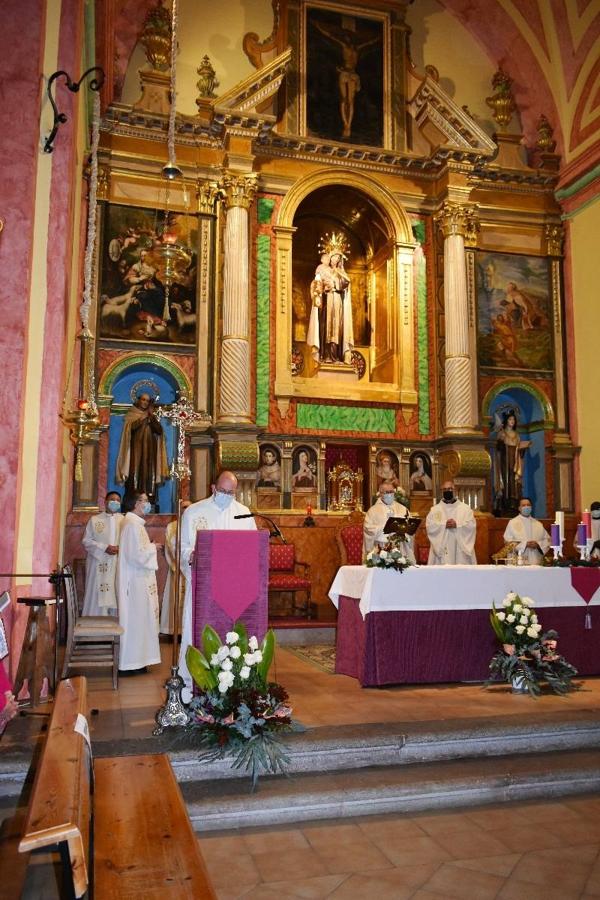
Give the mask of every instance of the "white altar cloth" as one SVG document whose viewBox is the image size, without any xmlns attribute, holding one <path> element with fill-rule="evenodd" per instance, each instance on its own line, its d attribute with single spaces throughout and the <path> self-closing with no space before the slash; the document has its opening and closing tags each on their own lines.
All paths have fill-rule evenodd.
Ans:
<svg viewBox="0 0 600 900">
<path fill-rule="evenodd" d="M 339 569 L 328 594 L 337 609 L 340 595 L 360 599 L 359 608 L 364 619 L 369 612 L 392 611 L 419 611 L 491 609 L 493 601 L 498 608 L 509 590 L 532 598 L 536 607 L 585 606 L 585 601 L 571 583 L 571 570 L 567 568 L 555 568 L 535 566 L 456 565 L 452 566 L 413 566 L 401 572 L 365 566 L 344 566 Z M 599 586 L 590 601 L 590 605 L 600 605 L 600 578 Z"/>
</svg>

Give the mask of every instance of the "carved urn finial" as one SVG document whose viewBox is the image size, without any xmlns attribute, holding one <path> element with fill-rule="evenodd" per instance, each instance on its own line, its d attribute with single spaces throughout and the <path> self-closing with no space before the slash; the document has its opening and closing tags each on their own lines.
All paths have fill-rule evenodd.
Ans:
<svg viewBox="0 0 600 900">
<path fill-rule="evenodd" d="M 493 77 L 492 82 L 492 86 L 495 92 L 492 96 L 486 98 L 486 104 L 493 110 L 492 115 L 495 121 L 502 127 L 507 127 L 512 118 L 513 113 L 517 107 L 512 92 L 512 80 L 500 67 Z"/>
<path fill-rule="evenodd" d="M 171 59 L 171 13 L 163 7 L 163 0 L 158 0 L 157 4 L 149 10 L 144 21 L 143 28 L 139 41 L 144 47 L 148 63 L 154 70 L 165 71 L 169 69 Z"/>
<path fill-rule="evenodd" d="M 198 106 L 202 106 L 202 100 L 208 98 L 215 98 L 215 88 L 219 87 L 219 82 L 216 78 L 216 73 L 207 54 L 203 56 L 200 66 L 196 70 L 198 75 L 200 76 L 197 82 L 198 96 L 196 103 Z"/>
<path fill-rule="evenodd" d="M 556 146 L 556 142 L 553 138 L 554 131 L 547 118 L 544 114 L 541 114 L 536 127 L 537 131 L 537 135 L 536 148 L 543 153 L 554 153 Z"/>
</svg>

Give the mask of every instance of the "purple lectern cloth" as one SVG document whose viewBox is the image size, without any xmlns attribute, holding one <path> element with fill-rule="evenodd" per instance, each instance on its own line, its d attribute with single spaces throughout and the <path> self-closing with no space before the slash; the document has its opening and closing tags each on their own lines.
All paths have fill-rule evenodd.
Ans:
<svg viewBox="0 0 600 900">
<path fill-rule="evenodd" d="M 201 530 L 197 532 L 194 564 L 192 570 L 193 614 L 193 644 L 200 648 L 202 632 L 207 623 L 218 632 L 222 639 L 238 620 L 244 621 L 250 635 L 255 635 L 260 642 L 266 633 L 268 622 L 268 545 L 269 535 L 267 531 L 235 531 Z"/>
<path fill-rule="evenodd" d="M 339 596 L 335 672 L 357 678 L 363 687 L 394 684 L 442 683 L 485 680 L 489 674 L 489 662 L 498 648 L 489 620 L 489 612 L 484 610 L 381 612 L 369 613 L 363 621 L 357 599 Z M 600 675 L 600 610 L 580 607 L 557 607 L 538 610 L 544 630 L 555 629 L 559 636 L 559 652 L 583 675 Z M 591 627 L 586 628 L 586 612 L 591 614 Z"/>
</svg>

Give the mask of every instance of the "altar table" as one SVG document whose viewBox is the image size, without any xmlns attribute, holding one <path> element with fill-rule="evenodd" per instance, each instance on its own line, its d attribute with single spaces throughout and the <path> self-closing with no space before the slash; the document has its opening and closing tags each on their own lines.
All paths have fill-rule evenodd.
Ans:
<svg viewBox="0 0 600 900">
<path fill-rule="evenodd" d="M 543 629 L 555 629 L 559 634 L 559 651 L 584 675 L 600 675 L 600 571 L 595 569 L 489 566 L 446 566 L 412 567 L 402 572 L 362 566 L 346 566 L 339 569 L 328 595 L 338 609 L 336 672 L 358 678 L 362 686 L 376 686 L 385 684 L 483 681 L 489 674 L 489 662 L 498 647 L 488 617 L 494 601 L 498 608 L 509 591 L 533 598 Z"/>
</svg>

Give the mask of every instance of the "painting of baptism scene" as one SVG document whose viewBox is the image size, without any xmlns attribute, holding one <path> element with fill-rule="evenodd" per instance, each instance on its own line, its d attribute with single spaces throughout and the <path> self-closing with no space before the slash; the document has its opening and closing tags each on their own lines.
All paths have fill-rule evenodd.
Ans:
<svg viewBox="0 0 600 900">
<path fill-rule="evenodd" d="M 0 573 L 0 900 L 592 900 L 600 897 L 600 297 L 600 0 L 28 0 L 4 4 L 0 49 L 5 166 L 0 166 L 0 268 L 7 298 L 0 323 L 3 358 Z"/>
</svg>

